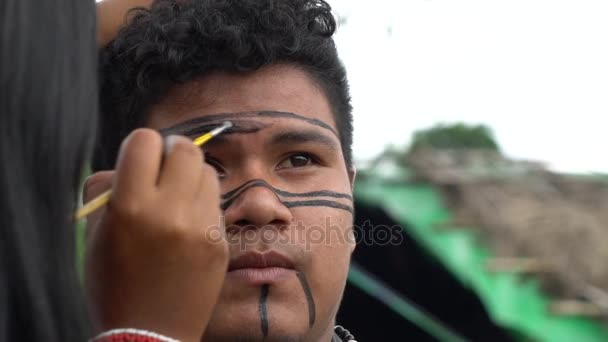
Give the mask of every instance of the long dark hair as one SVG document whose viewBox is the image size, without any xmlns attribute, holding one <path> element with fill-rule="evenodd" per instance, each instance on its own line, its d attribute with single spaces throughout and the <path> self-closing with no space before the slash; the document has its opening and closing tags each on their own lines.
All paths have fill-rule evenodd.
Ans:
<svg viewBox="0 0 608 342">
<path fill-rule="evenodd" d="M 95 4 L 93 0 L 1 0 L 0 5 L 0 341 L 85 341 L 88 337 L 86 312 L 75 264 L 74 224 L 71 217 L 77 198 L 78 186 L 88 154 L 95 123 L 97 107 L 95 25 Z"/>
</svg>

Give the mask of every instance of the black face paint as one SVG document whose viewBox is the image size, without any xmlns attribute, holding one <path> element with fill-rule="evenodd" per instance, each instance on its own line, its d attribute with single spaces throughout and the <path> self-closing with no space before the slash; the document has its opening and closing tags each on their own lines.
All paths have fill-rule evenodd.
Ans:
<svg viewBox="0 0 608 342">
<path fill-rule="evenodd" d="M 210 131 L 222 125 L 224 123 L 203 124 L 199 123 L 197 124 L 190 121 L 159 130 L 159 133 L 164 136 L 172 134 L 177 134 L 191 137 L 200 135 Z M 248 134 L 255 133 L 272 126 L 272 124 L 251 120 L 235 120 L 230 122 L 232 122 L 233 126 L 225 130 L 221 135 L 232 134 Z"/>
<path fill-rule="evenodd" d="M 311 329 L 315 322 L 316 316 L 316 309 L 311 289 L 303 272 L 295 272 L 298 278 L 304 291 L 305 297 L 306 297 L 309 315 L 309 326 Z"/>
<path fill-rule="evenodd" d="M 161 130 L 161 134 L 165 132 L 174 133 L 185 135 L 183 132 L 189 129 L 194 129 L 194 127 L 200 127 L 207 123 L 218 122 L 215 124 L 210 124 L 206 126 L 212 129 L 219 126 L 224 121 L 228 120 L 237 123 L 242 119 L 249 118 L 283 118 L 299 120 L 318 127 L 326 129 L 332 132 L 335 136 L 339 138 L 339 134 L 328 124 L 318 119 L 312 119 L 304 116 L 289 112 L 269 111 L 261 111 L 257 112 L 226 113 L 202 116 Z M 201 129 L 201 133 L 207 132 Z M 192 133 L 192 135 L 198 134 L 200 133 Z"/>
<path fill-rule="evenodd" d="M 222 195 L 222 199 L 225 200 L 235 195 L 235 193 L 243 191 L 252 187 L 265 187 L 279 195 L 285 197 L 325 197 L 344 198 L 352 201 L 352 196 L 348 194 L 331 191 L 327 190 L 307 192 L 305 193 L 295 193 L 284 191 L 278 189 L 273 187 L 265 181 L 260 179 L 255 179 L 247 182 L 233 190 L 230 191 Z"/>
<path fill-rule="evenodd" d="M 352 214 L 354 211 L 353 207 L 351 206 L 328 200 L 311 200 L 309 201 L 300 201 L 282 202 L 285 206 L 289 208 L 300 207 L 308 207 L 312 206 L 317 207 L 326 207 L 343 210 L 350 212 Z"/>
<path fill-rule="evenodd" d="M 270 285 L 266 284 L 261 287 L 261 292 L 259 304 L 259 311 L 261 326 L 262 333 L 264 337 L 268 337 L 268 324 L 267 305 L 267 301 L 269 290 L 269 286 Z"/>
<path fill-rule="evenodd" d="M 344 199 L 352 201 L 352 196 L 348 194 L 325 190 L 302 193 L 293 193 L 277 189 L 273 187 L 265 181 L 260 179 L 256 179 L 247 182 L 233 190 L 229 191 L 221 196 L 224 201 L 221 205 L 221 209 L 224 210 L 228 209 L 236 199 L 250 188 L 257 187 L 263 187 L 268 189 L 273 192 L 279 201 L 288 208 L 311 206 L 327 207 L 344 210 L 353 213 L 353 209 L 352 206 L 335 201 L 332 200 L 322 199 L 295 201 L 285 201 L 281 200 L 281 197 L 292 198 L 313 198 L 326 197 Z"/>
<path fill-rule="evenodd" d="M 298 278 L 303 289 L 305 297 L 307 302 L 308 314 L 308 320 L 309 328 L 312 328 L 315 322 L 316 318 L 316 308 L 314 300 L 310 286 L 303 272 L 295 272 Z M 260 298 L 258 308 L 259 311 L 261 328 L 264 338 L 268 337 L 269 331 L 268 312 L 267 305 L 267 301 L 269 293 L 269 284 L 265 284 L 261 286 L 261 291 Z"/>
<path fill-rule="evenodd" d="M 246 190 L 250 188 L 258 186 L 259 187 L 265 187 L 272 191 L 276 193 L 276 192 L 272 186 L 265 181 L 260 179 L 256 179 L 245 182 L 244 184 L 243 184 L 232 190 L 225 193 L 225 194 L 221 195 L 221 199 L 223 200 L 227 200 L 233 197 L 237 197 L 234 195 L 239 195 Z"/>
</svg>

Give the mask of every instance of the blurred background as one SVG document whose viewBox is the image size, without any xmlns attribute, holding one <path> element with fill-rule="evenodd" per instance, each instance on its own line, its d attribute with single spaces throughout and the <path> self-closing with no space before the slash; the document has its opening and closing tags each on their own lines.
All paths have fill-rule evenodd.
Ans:
<svg viewBox="0 0 608 342">
<path fill-rule="evenodd" d="M 354 153 L 358 170 L 356 186 L 356 231 L 361 238 L 353 259 L 349 281 L 338 320 L 361 341 L 608 341 L 608 158 L 604 157 L 607 139 L 604 133 L 608 101 L 608 2 L 593 0 L 569 1 L 377 0 L 373 1 L 329 0 L 340 22 L 335 42 L 348 71 L 353 99 L 355 128 Z"/>
<path fill-rule="evenodd" d="M 607 139 L 604 133 L 608 103 L 608 3 L 600 0 L 565 1 L 561 0 L 531 0 L 494 1 L 472 0 L 413 0 L 407 1 L 385 0 L 366 1 L 352 0 L 329 0 L 341 21 L 336 38 L 340 54 L 347 67 L 352 90 L 356 128 L 355 135 L 355 155 L 362 163 L 374 157 L 388 145 L 406 146 L 415 130 L 431 126 L 438 122 L 482 123 L 491 127 L 507 156 L 542 161 L 555 170 L 570 172 L 608 172 L 608 158 L 602 158 Z"/>
</svg>

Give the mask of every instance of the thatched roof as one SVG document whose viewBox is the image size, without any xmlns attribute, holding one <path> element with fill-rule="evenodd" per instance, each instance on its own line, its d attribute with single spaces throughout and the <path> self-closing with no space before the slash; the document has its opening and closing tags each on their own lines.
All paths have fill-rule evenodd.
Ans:
<svg viewBox="0 0 608 342">
<path fill-rule="evenodd" d="M 508 160 L 497 153 L 489 151 L 452 151 L 420 150 L 408 157 L 407 162 L 418 178 L 431 183 L 440 190 L 446 203 L 454 213 L 453 223 L 479 230 L 483 239 L 497 257 L 519 260 L 520 264 L 526 261 L 528 270 L 541 280 L 545 289 L 555 299 L 581 299 L 594 305 L 594 314 L 608 318 L 608 182 L 596 179 L 556 174 L 545 170 L 541 164 Z"/>
</svg>

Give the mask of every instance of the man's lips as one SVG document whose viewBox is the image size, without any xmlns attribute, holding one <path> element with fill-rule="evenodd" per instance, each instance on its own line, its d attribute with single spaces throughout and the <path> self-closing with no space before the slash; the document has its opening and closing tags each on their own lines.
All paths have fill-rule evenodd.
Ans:
<svg viewBox="0 0 608 342">
<path fill-rule="evenodd" d="M 284 279 L 293 273 L 295 268 L 293 262 L 285 256 L 275 251 L 271 251 L 262 253 L 253 251 L 244 254 L 230 261 L 228 271 L 227 277 L 252 285 L 259 285 L 271 283 L 276 283 Z"/>
<path fill-rule="evenodd" d="M 273 251 L 264 252 L 264 253 L 254 251 L 250 251 L 230 261 L 228 271 L 231 271 L 246 268 L 260 268 L 279 267 L 283 268 L 294 269 L 294 263 L 287 257 L 277 252 Z"/>
</svg>

